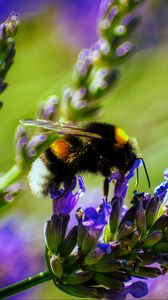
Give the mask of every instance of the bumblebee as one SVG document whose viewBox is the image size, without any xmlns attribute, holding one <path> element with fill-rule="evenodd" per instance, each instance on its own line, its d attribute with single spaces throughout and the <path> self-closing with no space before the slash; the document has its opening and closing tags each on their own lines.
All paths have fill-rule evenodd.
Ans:
<svg viewBox="0 0 168 300">
<path fill-rule="evenodd" d="M 110 124 L 96 122 L 86 123 L 79 126 L 43 120 L 22 120 L 21 123 L 26 126 L 34 126 L 43 128 L 53 133 L 54 132 L 63 136 L 64 137 L 56 140 L 42 153 L 39 158 L 35 160 L 28 176 L 31 189 L 36 194 L 43 195 L 47 195 L 51 186 L 54 184 L 58 189 L 63 182 L 68 186 L 70 185 L 74 176 L 79 173 L 87 172 L 95 174 L 101 174 L 104 178 L 104 196 L 108 197 L 109 180 L 112 171 L 116 170 L 120 172 L 121 175 L 125 175 L 131 168 L 137 159 L 141 159 L 144 167 L 148 182 L 149 187 L 150 183 L 147 171 L 143 160 L 140 154 L 137 142 L 135 138 L 130 138 L 123 129 L 114 125 Z"/>
</svg>

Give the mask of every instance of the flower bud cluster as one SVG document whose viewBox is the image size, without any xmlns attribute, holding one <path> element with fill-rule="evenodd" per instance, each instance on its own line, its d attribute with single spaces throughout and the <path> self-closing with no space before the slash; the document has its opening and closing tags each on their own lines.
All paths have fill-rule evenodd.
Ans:
<svg viewBox="0 0 168 300">
<path fill-rule="evenodd" d="M 168 263 L 168 213 L 166 203 L 167 199 L 166 194 L 168 190 L 167 181 L 163 183 L 155 189 L 154 196 L 146 193 L 135 191 L 130 208 L 126 209 L 124 205 L 124 200 L 129 181 L 138 165 L 137 161 L 123 180 L 118 172 L 112 174 L 113 182 L 115 179 L 114 188 L 114 194 L 111 201 L 104 199 L 97 209 L 89 207 L 84 210 L 81 208 L 77 209 L 76 214 L 77 224 L 69 230 L 68 225 L 70 218 L 70 213 L 85 190 L 82 178 L 78 176 L 79 192 L 73 192 L 76 186 L 76 178 L 70 187 L 59 190 L 52 188 L 50 193 L 53 203 L 53 214 L 51 220 L 47 221 L 44 230 L 44 234 L 47 251 L 46 256 L 48 266 L 52 273 L 55 285 L 65 292 L 75 296 L 81 297 L 86 296 L 95 298 L 108 297 L 104 295 L 119 293 L 126 296 L 128 292 L 137 297 L 147 294 L 147 288 L 146 283 L 136 282 L 137 286 L 130 282 L 134 277 L 145 278 L 153 278 L 165 273 Z M 130 283 L 130 289 L 128 291 L 126 283 Z M 166 197 L 163 198 L 163 190 Z"/>
<path fill-rule="evenodd" d="M 11 65 L 12 65 L 15 53 L 15 43 L 13 38 L 15 35 L 17 31 L 19 23 L 19 19 L 18 15 L 14 12 L 12 12 L 4 23 L 0 24 L 0 52 L 1 56 L 0 63 L 0 93 L 4 91 L 7 86 L 7 83 L 3 81 L 5 77 Z"/>
<path fill-rule="evenodd" d="M 140 22 L 140 15 L 135 10 L 143 1 L 130 0 L 122 1 L 115 1 L 103 0 L 101 4 L 98 21 L 99 40 L 92 45 L 89 49 L 84 49 L 80 52 L 73 70 L 73 81 L 74 85 L 72 89 L 69 88 L 65 90 L 64 94 L 65 110 L 66 118 L 70 120 L 77 121 L 89 117 L 93 117 L 99 112 L 100 106 L 99 99 L 106 94 L 109 90 L 116 82 L 119 77 L 119 72 L 116 66 L 125 60 L 134 50 L 134 46 L 129 39 L 132 32 Z"/>
</svg>

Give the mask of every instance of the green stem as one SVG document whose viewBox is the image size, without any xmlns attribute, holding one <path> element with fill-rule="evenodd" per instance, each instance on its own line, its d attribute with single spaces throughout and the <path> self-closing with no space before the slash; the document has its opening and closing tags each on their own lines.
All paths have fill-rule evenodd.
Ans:
<svg viewBox="0 0 168 300">
<path fill-rule="evenodd" d="M 18 179 L 22 173 L 22 167 L 21 169 L 18 165 L 14 165 L 10 170 L 0 177 L 0 193 L 5 188 Z"/>
<path fill-rule="evenodd" d="M 13 295 L 18 293 L 35 286 L 42 283 L 53 279 L 53 274 L 49 271 L 45 271 L 28 278 L 22 281 L 18 282 L 14 284 L 1 289 L 0 290 L 0 299 L 5 299 L 5 298 Z"/>
</svg>

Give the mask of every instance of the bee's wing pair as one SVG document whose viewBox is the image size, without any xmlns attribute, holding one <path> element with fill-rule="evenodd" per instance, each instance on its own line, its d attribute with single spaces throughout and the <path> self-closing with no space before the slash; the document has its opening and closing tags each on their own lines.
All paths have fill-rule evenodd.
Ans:
<svg viewBox="0 0 168 300">
<path fill-rule="evenodd" d="M 64 123 L 58 122 L 54 122 L 46 120 L 38 119 L 35 120 L 31 119 L 23 119 L 19 122 L 23 125 L 26 126 L 40 127 L 53 132 L 58 133 L 56 134 L 67 135 L 65 134 L 71 135 L 89 138 L 100 138 L 102 137 L 98 134 L 86 131 L 82 128 L 82 127 Z"/>
</svg>

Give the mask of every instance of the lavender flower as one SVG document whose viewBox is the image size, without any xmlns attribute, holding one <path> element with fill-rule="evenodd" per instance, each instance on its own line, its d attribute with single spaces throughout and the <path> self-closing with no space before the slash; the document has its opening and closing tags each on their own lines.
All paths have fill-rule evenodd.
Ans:
<svg viewBox="0 0 168 300">
<path fill-rule="evenodd" d="M 92 207 L 87 208 L 83 211 L 80 207 L 77 211 L 78 226 L 74 226 L 66 235 L 64 230 L 62 236 L 62 230 L 60 218 L 63 218 L 63 212 L 64 202 L 59 204 L 61 208 L 53 220 L 53 224 L 50 228 L 55 228 L 54 231 L 50 229 L 48 235 L 47 246 L 54 255 L 48 254 L 48 260 L 55 278 L 55 285 L 63 291 L 75 296 L 81 296 L 83 292 L 90 296 L 108 299 L 125 299 L 128 293 L 137 298 L 145 296 L 148 293 L 147 284 L 139 281 L 131 283 L 134 277 L 147 278 L 153 278 L 159 276 L 164 272 L 168 259 L 168 249 L 164 244 L 167 237 L 167 230 L 168 220 L 166 211 L 159 216 L 159 207 L 161 207 L 162 201 L 157 202 L 157 210 L 153 218 L 151 218 L 153 205 L 151 202 L 156 196 L 153 197 L 148 194 L 135 192 L 132 202 L 132 206 L 128 209 L 124 206 L 124 200 L 130 179 L 133 177 L 135 171 L 142 163 L 138 159 L 129 172 L 123 177 L 118 173 L 113 173 L 111 179 L 115 180 L 114 195 L 111 202 L 103 201 L 97 210 Z M 58 200 L 63 199 L 65 190 L 51 192 L 52 198 Z M 68 192 L 71 199 L 73 190 L 75 186 L 74 182 Z M 75 271 L 70 271 L 74 262 L 75 264 Z M 65 245 L 70 248 L 64 251 Z M 154 263 L 158 263 L 159 267 L 155 267 Z M 64 225 L 67 230 L 67 226 L 64 219 Z M 67 193 L 64 199 L 68 199 Z M 70 202 L 70 208 L 74 207 Z M 103 284 L 104 288 L 99 287 Z M 164 255 L 160 254 L 164 251 Z M 96 289 L 93 285 L 97 285 Z M 141 218 L 143 225 L 140 222 Z M 70 255 L 67 258 L 66 254 Z"/>
<path fill-rule="evenodd" d="M 160 185 L 155 188 L 154 193 L 155 197 L 160 197 L 158 198 L 162 201 L 165 197 L 167 193 L 168 187 L 168 181 L 164 181 L 164 182 L 160 184 Z M 167 175 L 167 172 L 166 175 L 164 173 L 164 177 L 168 176 Z"/>
<path fill-rule="evenodd" d="M 51 187 L 50 192 L 50 196 L 53 200 L 53 214 L 54 216 L 65 215 L 69 215 L 69 214 L 77 204 L 78 200 L 85 192 L 85 187 L 81 176 L 78 176 L 78 180 L 79 190 L 75 193 L 71 192 L 75 189 L 76 185 L 76 177 L 74 177 L 74 179 L 71 185 L 67 189 L 66 185 L 63 189 L 59 189 L 59 191 L 55 186 Z"/>
<path fill-rule="evenodd" d="M 127 192 L 128 186 L 129 181 L 134 175 L 135 170 L 141 166 L 141 160 L 139 159 L 137 159 L 134 164 L 130 170 L 128 174 L 127 173 L 123 179 L 121 175 L 119 172 L 113 173 L 112 174 L 110 180 L 110 181 L 115 180 L 116 180 L 116 182 L 114 190 L 114 197 L 118 199 L 122 198 L 124 200 L 125 197 Z"/>
<path fill-rule="evenodd" d="M 0 52 L 1 56 L 0 67 L 0 93 L 4 91 L 7 86 L 7 84 L 4 80 L 7 73 L 9 69 L 13 63 L 13 61 L 15 53 L 15 44 L 13 38 L 16 34 L 19 23 L 19 19 L 18 15 L 14 12 L 12 12 L 4 23 L 0 24 Z"/>
<path fill-rule="evenodd" d="M 74 177 L 74 179 L 71 185 L 72 186 L 61 188 L 63 189 L 57 189 L 57 187 L 53 185 L 50 189 L 50 196 L 52 200 L 53 204 L 53 214 L 51 220 L 47 221 L 45 225 L 44 232 L 45 241 L 48 249 L 55 255 L 57 254 L 61 247 L 62 247 L 63 252 L 64 247 L 62 244 L 65 238 L 66 232 L 70 217 L 69 215 L 77 203 L 79 199 L 83 194 L 85 191 L 85 187 L 81 176 L 78 176 L 78 181 L 79 189 L 77 192 L 73 193 L 74 188 L 75 190 L 76 184 L 76 177 Z M 73 236 L 68 237 L 68 242 L 65 240 L 66 245 L 69 242 L 69 238 L 71 239 L 70 240 L 74 238 L 74 234 Z M 70 249 L 73 246 L 69 245 Z M 71 240 L 70 243 L 71 245 Z"/>
<path fill-rule="evenodd" d="M 100 104 L 97 100 L 108 92 L 118 80 L 119 71 L 115 67 L 128 57 L 134 50 L 134 45 L 128 40 L 129 36 L 139 22 L 139 15 L 134 12 L 136 6 L 144 1 L 130 1 L 126 6 L 123 1 L 119 4 L 114 1 L 106 1 L 106 0 L 101 3 L 98 22 L 99 36 L 99 40 L 92 45 L 89 49 L 82 50 L 79 55 L 73 71 L 73 80 L 74 86 L 71 97 L 68 98 L 68 102 L 64 102 L 67 117 L 70 117 L 74 122 L 88 117 L 95 117 L 100 108 Z"/>
<path fill-rule="evenodd" d="M 102 204 L 100 206 L 98 210 L 98 211 L 94 208 L 90 207 L 86 209 L 85 208 L 84 215 L 84 219 L 82 222 L 82 224 L 86 227 L 94 230 L 95 229 L 101 230 L 107 223 L 111 209 L 111 207 L 109 203 L 108 203 L 104 200 Z"/>
</svg>

